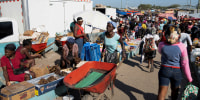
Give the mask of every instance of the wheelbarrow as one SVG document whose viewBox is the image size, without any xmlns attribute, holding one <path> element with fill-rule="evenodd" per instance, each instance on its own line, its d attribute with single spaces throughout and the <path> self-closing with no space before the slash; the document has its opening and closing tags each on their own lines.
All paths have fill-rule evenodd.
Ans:
<svg viewBox="0 0 200 100">
<path fill-rule="evenodd" d="M 32 43 L 32 48 L 31 46 L 32 49 L 33 54 L 34 53 L 38 53 L 39 55 L 39 53 L 43 56 L 45 57 L 45 49 L 49 47 L 54 44 L 54 42 L 52 43 L 47 46 L 47 43 L 33 44 Z"/>
<path fill-rule="evenodd" d="M 83 90 L 88 92 L 90 93 L 83 96 L 80 93 L 82 100 L 99 100 L 103 98 L 106 94 L 105 95 L 105 90 L 109 89 L 112 93 L 112 95 L 114 94 L 113 89 L 114 81 L 116 78 L 116 71 L 123 61 L 123 58 L 122 60 L 118 65 L 111 63 L 102 62 L 94 61 L 90 61 L 86 63 L 77 69 L 73 71 L 65 77 L 63 81 L 66 86 L 72 89 Z M 96 76 L 95 74 L 96 72 Z"/>
</svg>

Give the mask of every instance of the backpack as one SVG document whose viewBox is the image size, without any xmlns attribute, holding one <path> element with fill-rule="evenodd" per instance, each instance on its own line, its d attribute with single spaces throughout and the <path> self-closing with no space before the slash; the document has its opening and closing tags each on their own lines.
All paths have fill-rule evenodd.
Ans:
<svg viewBox="0 0 200 100">
<path fill-rule="evenodd" d="M 144 42 L 145 42 L 144 47 L 144 52 L 148 52 L 156 50 L 155 49 L 155 41 L 153 37 L 151 38 L 146 38 Z"/>
</svg>

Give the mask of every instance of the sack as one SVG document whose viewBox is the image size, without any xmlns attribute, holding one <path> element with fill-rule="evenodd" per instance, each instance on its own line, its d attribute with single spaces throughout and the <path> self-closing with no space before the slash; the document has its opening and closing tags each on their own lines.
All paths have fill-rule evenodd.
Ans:
<svg viewBox="0 0 200 100">
<path fill-rule="evenodd" d="M 147 38 L 145 39 L 144 52 L 148 52 L 156 50 L 155 49 L 155 42 L 154 38 Z"/>
<path fill-rule="evenodd" d="M 186 86 L 186 87 L 182 95 L 182 96 L 181 100 L 197 100 L 198 88 L 199 90 L 199 88 L 195 86 L 190 83 Z"/>
</svg>

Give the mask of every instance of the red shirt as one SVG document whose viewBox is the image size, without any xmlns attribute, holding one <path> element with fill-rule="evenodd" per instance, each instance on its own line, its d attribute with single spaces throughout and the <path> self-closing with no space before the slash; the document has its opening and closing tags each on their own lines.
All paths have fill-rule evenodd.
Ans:
<svg viewBox="0 0 200 100">
<path fill-rule="evenodd" d="M 79 28 L 77 31 L 77 35 L 79 35 L 83 34 L 83 30 L 84 32 L 83 27 L 76 23 L 76 24 Z M 84 38 L 82 37 L 81 37 L 79 38 Z"/>
<path fill-rule="evenodd" d="M 20 59 L 25 59 L 26 57 L 26 55 L 21 53 L 21 49 L 24 47 L 20 46 L 19 46 L 16 51 L 16 53 L 19 53 L 20 54 L 22 58 Z"/>
<path fill-rule="evenodd" d="M 24 79 L 25 73 L 17 75 L 16 76 L 13 72 L 13 70 L 10 63 L 8 58 L 5 56 L 4 55 L 1 59 L 1 67 L 6 67 L 9 79 L 9 81 L 20 81 L 18 82 L 24 81 Z M 17 54 L 16 52 L 15 57 L 16 58 L 11 59 L 11 61 L 13 65 L 14 69 L 19 68 L 20 68 L 20 61 L 21 57 L 18 52 Z"/>
</svg>

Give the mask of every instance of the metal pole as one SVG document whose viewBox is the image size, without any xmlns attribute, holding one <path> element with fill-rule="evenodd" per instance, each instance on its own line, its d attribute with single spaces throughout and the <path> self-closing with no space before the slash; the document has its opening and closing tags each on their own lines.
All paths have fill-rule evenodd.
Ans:
<svg viewBox="0 0 200 100">
<path fill-rule="evenodd" d="M 190 10 L 191 8 L 191 0 L 190 1 Z"/>
<path fill-rule="evenodd" d="M 199 4 L 200 0 L 198 0 L 197 11 L 198 14 Z"/>
<path fill-rule="evenodd" d="M 126 1 L 126 10 L 127 8 L 127 0 Z"/>
<path fill-rule="evenodd" d="M 121 1 L 121 10 L 122 8 L 122 0 Z"/>
<path fill-rule="evenodd" d="M 28 0 L 22 0 L 22 9 L 24 16 L 23 14 L 24 21 L 24 25 L 23 23 L 24 27 L 24 31 L 29 30 L 30 30 L 30 25 L 29 21 L 30 23 L 29 17 L 29 13 L 28 4 Z"/>
</svg>

